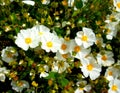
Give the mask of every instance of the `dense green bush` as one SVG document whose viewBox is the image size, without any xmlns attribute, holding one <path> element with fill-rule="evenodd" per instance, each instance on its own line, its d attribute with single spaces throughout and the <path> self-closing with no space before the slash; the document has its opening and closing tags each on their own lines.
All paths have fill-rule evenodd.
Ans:
<svg viewBox="0 0 120 93">
<path fill-rule="evenodd" d="M 120 0 L 57 0 L 39 0 L 29 1 L 25 2 L 20 0 L 0 0 L 0 52 L 1 56 L 0 65 L 0 93 L 14 93 L 18 92 L 27 93 L 86 93 L 116 93 L 120 92 L 120 73 L 119 75 L 120 67 L 120 16 Z M 39 39 L 35 32 L 43 30 L 39 33 L 40 35 L 44 33 L 43 37 L 40 38 Z M 97 69 L 95 73 L 91 71 L 94 67 Z M 83 53 L 77 55 L 78 51 L 80 51 Z M 21 42 L 25 38 L 25 43 Z M 66 54 L 71 55 L 66 58 Z M 82 42 L 77 40 L 81 38 Z M 52 48 L 54 42 L 56 45 Z M 57 46 L 61 44 L 61 48 Z M 64 50 L 69 47 L 69 50 Z M 87 72 L 83 69 L 89 70 Z M 113 83 L 113 81 L 117 82 L 119 83 Z M 46 47 L 44 44 L 46 41 Z M 85 69 L 84 66 L 88 66 Z M 89 73 L 88 76 L 85 74 Z M 52 40 L 48 42 L 47 40 Z M 32 45 L 30 44 L 34 41 Z M 27 3 L 30 2 L 30 4 Z"/>
</svg>

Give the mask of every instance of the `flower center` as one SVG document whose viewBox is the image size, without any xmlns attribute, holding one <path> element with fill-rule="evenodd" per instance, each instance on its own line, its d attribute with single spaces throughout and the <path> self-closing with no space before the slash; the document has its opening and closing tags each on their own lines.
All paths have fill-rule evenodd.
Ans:
<svg viewBox="0 0 120 93">
<path fill-rule="evenodd" d="M 84 37 L 83 35 L 81 39 L 83 40 L 81 41 L 87 41 L 88 39 L 88 37 L 84 35 Z"/>
<path fill-rule="evenodd" d="M 118 90 L 118 86 L 117 85 L 113 85 L 112 88 L 113 91 L 117 91 Z"/>
<path fill-rule="evenodd" d="M 79 88 L 80 91 L 81 89 L 81 91 L 85 89 L 83 88 Z"/>
<path fill-rule="evenodd" d="M 66 59 L 67 57 L 68 59 L 68 54 L 62 54 L 62 57 Z"/>
<path fill-rule="evenodd" d="M 109 71 L 108 74 L 110 76 L 114 75 L 113 74 L 112 71 Z"/>
<path fill-rule="evenodd" d="M 9 52 L 6 53 L 7 57 L 12 58 L 13 57 L 13 53 Z"/>
<path fill-rule="evenodd" d="M 50 41 L 46 43 L 47 47 L 51 48 L 53 46 L 53 42 Z"/>
<path fill-rule="evenodd" d="M 90 72 L 93 68 L 93 65 L 91 64 L 87 65 L 88 72 L 89 70 Z"/>
<path fill-rule="evenodd" d="M 104 55 L 100 58 L 105 61 L 107 60 L 107 56 Z"/>
<path fill-rule="evenodd" d="M 120 2 L 118 2 L 117 5 L 118 8 L 120 8 Z"/>
<path fill-rule="evenodd" d="M 62 44 L 61 48 L 62 50 L 66 50 L 67 46 L 66 44 Z"/>
<path fill-rule="evenodd" d="M 110 29 L 107 29 L 106 33 L 108 34 L 112 31 Z"/>
<path fill-rule="evenodd" d="M 29 38 L 25 38 L 25 42 L 26 44 L 30 44 L 32 41 L 32 39 L 28 37 Z"/>
<path fill-rule="evenodd" d="M 79 52 L 80 50 L 80 46 L 75 46 L 74 49 L 75 52 Z"/>
<path fill-rule="evenodd" d="M 23 86 L 24 83 L 21 81 L 19 82 L 18 83 L 17 85 L 20 87 Z"/>
<path fill-rule="evenodd" d="M 64 67 L 64 62 L 62 61 L 58 63 L 58 67 L 61 68 L 59 67 Z"/>
</svg>

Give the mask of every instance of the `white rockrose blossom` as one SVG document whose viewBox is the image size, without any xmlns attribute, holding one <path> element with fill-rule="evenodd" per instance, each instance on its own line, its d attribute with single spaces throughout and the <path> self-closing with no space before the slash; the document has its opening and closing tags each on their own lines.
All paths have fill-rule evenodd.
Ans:
<svg viewBox="0 0 120 93">
<path fill-rule="evenodd" d="M 9 73 L 9 69 L 8 71 L 5 67 L 0 67 L 0 80 L 1 82 L 5 82 L 6 76 L 5 75 Z"/>
<path fill-rule="evenodd" d="M 110 65 L 114 64 L 113 53 L 110 51 L 105 51 L 105 53 L 104 54 L 98 53 L 97 56 L 97 60 L 98 64 L 99 64 L 103 66 L 112 66 Z"/>
<path fill-rule="evenodd" d="M 23 89 L 25 88 L 29 88 L 29 83 L 28 82 L 24 80 L 14 81 L 12 79 L 11 85 L 13 90 L 15 90 L 17 92 L 22 93 Z"/>
<path fill-rule="evenodd" d="M 52 51 L 53 53 L 57 52 L 61 45 L 61 42 L 56 34 L 52 33 L 46 33 L 46 34 L 42 40 L 42 43 L 41 48 L 45 50 L 47 52 L 48 52 Z"/>
<path fill-rule="evenodd" d="M 94 43 L 98 46 L 100 46 L 104 48 L 106 44 L 104 43 L 103 42 L 103 38 L 101 37 L 96 37 L 96 42 Z"/>
<path fill-rule="evenodd" d="M 112 66 L 113 67 L 108 67 L 106 70 L 105 74 L 105 78 L 110 81 L 113 80 L 119 76 L 119 73 L 120 69 L 117 68 Z"/>
<path fill-rule="evenodd" d="M 120 12 L 120 0 L 113 0 L 113 4 L 116 9 L 117 12 Z"/>
<path fill-rule="evenodd" d="M 40 78 L 43 77 L 47 77 L 49 75 L 48 72 L 49 67 L 46 65 L 44 65 L 42 69 L 40 74 Z"/>
<path fill-rule="evenodd" d="M 109 87 L 110 87 L 108 91 L 108 93 L 120 93 L 120 80 L 116 78 L 115 79 L 110 81 L 109 83 Z"/>
<path fill-rule="evenodd" d="M 80 46 L 83 45 L 84 48 L 87 48 L 91 46 L 95 43 L 96 39 L 95 34 L 92 29 L 84 27 L 83 26 L 83 31 L 81 31 L 77 32 L 77 36 L 75 38 L 76 43 Z"/>
<path fill-rule="evenodd" d="M 106 34 L 106 38 L 109 40 L 112 40 L 114 36 L 115 38 L 117 33 L 117 32 L 120 28 L 119 27 L 118 22 L 109 22 L 111 23 L 107 23 L 105 26 L 106 31 L 105 29 Z"/>
<path fill-rule="evenodd" d="M 94 80 L 100 76 L 101 68 L 102 67 L 98 64 L 97 64 L 96 60 L 92 57 L 90 57 L 92 56 L 88 57 L 85 59 L 81 61 L 82 66 L 80 67 L 82 72 L 84 73 L 82 74 L 86 77 L 88 77 L 89 76 L 91 80 Z"/>
<path fill-rule="evenodd" d="M 5 48 L 4 48 L 1 53 L 2 60 L 8 63 L 11 62 L 16 61 L 16 57 L 18 56 L 18 52 L 16 51 L 14 47 L 10 46 Z"/>
<path fill-rule="evenodd" d="M 37 32 L 31 29 L 27 29 L 25 30 L 20 30 L 20 33 L 18 33 L 15 41 L 15 44 L 19 47 L 26 51 L 30 48 L 28 47 L 33 48 L 34 48 L 38 46 L 39 44 L 38 35 L 35 33 Z"/>
<path fill-rule="evenodd" d="M 65 38 L 60 38 L 61 44 L 61 48 L 60 46 L 59 51 L 61 54 L 65 54 L 69 52 L 70 50 L 70 48 L 71 40 L 63 39 Z"/>
<path fill-rule="evenodd" d="M 115 22 L 119 22 L 120 20 L 120 12 L 118 12 L 112 11 L 112 14 L 106 16 L 106 20 L 105 21 L 106 23 Z"/>
<path fill-rule="evenodd" d="M 90 48 L 86 49 L 81 45 L 82 46 L 77 45 L 75 41 L 76 40 L 72 40 L 70 47 L 71 47 L 71 52 L 70 52 L 72 56 L 76 58 L 81 60 L 85 58 L 91 51 L 91 49 Z"/>
<path fill-rule="evenodd" d="M 74 93 L 80 93 L 89 92 L 91 88 L 91 85 L 87 84 L 87 81 L 78 81 L 77 84 L 78 88 L 76 89 Z"/>
<path fill-rule="evenodd" d="M 62 54 L 58 51 L 57 50 L 56 56 L 54 58 L 57 60 L 61 61 L 65 61 L 70 58 L 70 59 L 74 59 L 71 55 L 70 53 Z"/>
<path fill-rule="evenodd" d="M 63 61 L 56 61 L 58 62 L 53 62 L 52 69 L 53 72 L 56 72 L 61 73 L 65 71 L 69 66 L 69 64 L 67 62 Z"/>
<path fill-rule="evenodd" d="M 35 35 L 39 35 L 35 38 L 39 38 L 38 39 L 40 43 L 41 41 L 47 33 L 50 33 L 50 29 L 47 27 L 43 25 L 36 25 L 30 30 L 32 30 L 37 34 Z"/>
</svg>

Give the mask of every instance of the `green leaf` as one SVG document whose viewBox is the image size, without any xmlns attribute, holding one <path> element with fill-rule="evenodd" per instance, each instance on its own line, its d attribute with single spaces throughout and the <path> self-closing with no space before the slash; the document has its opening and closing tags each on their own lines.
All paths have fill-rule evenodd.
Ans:
<svg viewBox="0 0 120 93">
<path fill-rule="evenodd" d="M 66 32 L 67 31 L 65 31 L 62 29 L 58 27 L 55 27 L 54 29 L 58 36 L 64 36 Z"/>
<path fill-rule="evenodd" d="M 55 72 L 51 72 L 50 71 L 49 76 L 45 77 L 47 79 L 55 79 L 55 77 L 57 73 Z"/>
<path fill-rule="evenodd" d="M 63 86 L 61 87 L 65 87 L 69 82 L 66 78 L 62 78 L 59 83 Z"/>
<path fill-rule="evenodd" d="M 79 9 L 83 7 L 83 3 L 82 0 L 75 0 L 75 4 L 76 8 L 78 8 Z"/>
</svg>

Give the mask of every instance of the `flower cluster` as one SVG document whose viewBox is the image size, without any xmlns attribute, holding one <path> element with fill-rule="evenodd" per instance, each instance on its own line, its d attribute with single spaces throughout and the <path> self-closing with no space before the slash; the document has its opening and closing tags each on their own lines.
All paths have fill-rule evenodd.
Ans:
<svg viewBox="0 0 120 93">
<path fill-rule="evenodd" d="M 6 86 L 5 83 L 8 83 L 11 87 L 7 89 L 0 88 L 0 90 L 8 92 L 14 91 L 20 93 L 24 92 L 29 93 L 59 93 L 57 92 L 64 93 L 99 93 L 97 92 L 106 93 L 120 93 L 120 58 L 115 56 L 120 54 L 116 52 L 115 39 L 119 40 L 120 20 L 120 0 L 115 0 L 105 1 L 105 3 L 110 3 L 111 6 L 108 6 L 108 13 L 104 12 L 103 13 L 104 14 L 101 18 L 102 12 L 103 11 L 94 5 L 99 5 L 101 9 L 102 7 L 101 3 L 102 1 L 98 0 L 93 0 L 93 2 L 86 0 L 64 0 L 60 1 L 42 0 L 40 1 L 21 1 L 20 4 L 27 6 L 31 9 L 31 7 L 36 9 L 36 6 L 39 7 L 37 16 L 34 20 L 35 15 L 33 11 L 30 13 L 26 13 L 23 9 L 21 14 L 17 12 L 10 15 L 11 21 L 14 26 L 15 24 L 15 28 L 11 26 L 5 26 L 5 31 L 0 34 L 1 36 L 7 33 L 12 43 L 4 45 L 1 50 L 0 71 L 0 82 Z M 10 4 L 19 3 L 14 0 L 10 0 L 9 2 Z M 0 3 L 3 8 L 8 2 Z M 20 21 L 20 19 L 23 20 L 22 27 L 20 22 L 17 23 L 16 20 Z M 23 12 L 25 19 L 20 17 Z M 11 31 L 12 27 L 15 31 L 15 33 Z M 95 9 L 95 12 L 89 13 Z M 88 8 L 92 10 L 89 12 Z M 2 44 L 2 38 L 0 44 Z M 64 9 L 60 8 L 63 7 Z M 32 23 L 32 25 L 29 24 Z M 17 26 L 20 25 L 20 27 Z"/>
</svg>

